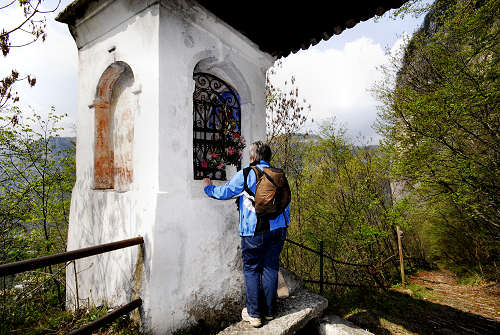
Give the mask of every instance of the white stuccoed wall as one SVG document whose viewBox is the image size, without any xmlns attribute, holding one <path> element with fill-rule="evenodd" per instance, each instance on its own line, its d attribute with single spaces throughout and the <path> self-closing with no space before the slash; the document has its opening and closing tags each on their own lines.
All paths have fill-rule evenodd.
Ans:
<svg viewBox="0 0 500 335">
<path fill-rule="evenodd" d="M 242 105 L 242 134 L 248 143 L 265 138 L 265 72 L 274 60 L 240 34 L 192 1 L 183 0 L 165 1 L 112 0 L 92 3 L 71 28 L 79 49 L 79 91 L 77 137 L 77 179 L 72 196 L 68 242 L 68 250 L 140 236 L 145 238 L 144 248 L 133 247 L 77 261 L 80 303 L 120 305 L 140 296 L 143 300 L 141 316 L 145 330 L 159 335 L 200 322 L 215 324 L 230 316 L 236 317 L 243 300 L 243 287 L 235 201 L 217 201 L 204 196 L 201 182 L 193 179 L 192 119 L 194 82 L 192 76 L 195 67 L 218 76 L 239 91 Z M 126 103 L 132 110 L 134 123 L 133 144 L 133 183 L 124 191 L 93 189 L 94 111 L 92 107 L 99 79 L 107 67 L 115 61 L 123 61 L 132 68 L 135 83 L 128 91 Z M 68 306 L 74 307 L 75 280 L 71 266 L 67 270 Z M 242 163 L 249 162 L 247 152 Z"/>
</svg>

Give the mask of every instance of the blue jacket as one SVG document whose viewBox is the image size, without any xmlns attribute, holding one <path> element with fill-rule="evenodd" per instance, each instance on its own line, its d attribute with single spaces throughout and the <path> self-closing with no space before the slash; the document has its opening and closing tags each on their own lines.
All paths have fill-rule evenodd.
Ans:
<svg viewBox="0 0 500 335">
<path fill-rule="evenodd" d="M 219 186 L 209 185 L 204 188 L 204 190 L 207 195 L 216 199 L 230 199 L 239 196 L 239 229 L 238 229 L 240 236 L 253 236 L 254 234 L 257 221 L 256 213 L 251 201 L 244 190 L 244 180 L 243 169 L 241 169 L 225 185 Z M 270 220 L 270 230 L 274 230 L 282 227 L 286 227 L 288 222 L 290 221 L 290 215 L 289 206 L 287 206 L 284 213 L 273 220 Z M 247 184 L 251 191 L 255 193 L 257 180 L 255 172 L 251 170 L 247 178 Z M 268 163 L 261 160 L 257 167 L 261 169 L 265 167 L 269 167 Z M 286 215 L 286 221 L 284 216 L 284 215 Z"/>
</svg>

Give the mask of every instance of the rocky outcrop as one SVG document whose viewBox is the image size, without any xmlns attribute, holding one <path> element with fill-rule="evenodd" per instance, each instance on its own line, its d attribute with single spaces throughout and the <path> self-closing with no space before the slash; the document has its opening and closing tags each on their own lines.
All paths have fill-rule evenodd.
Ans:
<svg viewBox="0 0 500 335">
<path fill-rule="evenodd" d="M 304 281 L 294 273 L 280 266 L 278 289 L 278 297 L 276 309 L 276 314 L 274 319 L 265 323 L 261 328 L 253 328 L 247 322 L 241 321 L 228 327 L 218 334 L 223 335 L 263 334 L 283 335 L 293 334 L 304 327 L 308 322 L 321 316 L 328 305 L 328 300 L 316 294 L 310 292 L 304 289 Z"/>
<path fill-rule="evenodd" d="M 328 301 L 323 297 L 308 291 L 302 288 L 297 290 L 287 298 L 283 299 L 278 299 L 277 306 L 277 312 L 274 319 L 269 321 L 259 328 L 252 328 L 248 322 L 241 321 L 223 330 L 219 335 L 233 335 L 256 334 L 265 334 L 282 335 L 293 334 L 304 327 L 307 323 L 316 318 L 320 317 L 328 305 Z"/>
<path fill-rule="evenodd" d="M 320 335 L 372 335 L 372 333 L 359 327 L 348 321 L 336 315 L 327 315 L 319 321 L 318 331 Z"/>
</svg>

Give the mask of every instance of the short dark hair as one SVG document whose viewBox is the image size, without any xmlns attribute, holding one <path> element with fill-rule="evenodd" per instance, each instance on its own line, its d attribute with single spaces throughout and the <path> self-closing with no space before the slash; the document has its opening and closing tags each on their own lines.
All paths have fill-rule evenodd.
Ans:
<svg viewBox="0 0 500 335">
<path fill-rule="evenodd" d="M 250 147 L 250 156 L 253 157 L 255 161 L 259 161 L 263 160 L 267 162 L 270 162 L 272 154 L 270 146 L 268 144 L 261 141 L 257 141 L 253 143 L 252 143 Z"/>
</svg>

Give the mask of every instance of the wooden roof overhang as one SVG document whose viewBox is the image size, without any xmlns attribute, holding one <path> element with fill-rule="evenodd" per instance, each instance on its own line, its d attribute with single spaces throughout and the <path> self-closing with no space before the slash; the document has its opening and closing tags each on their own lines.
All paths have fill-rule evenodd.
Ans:
<svg viewBox="0 0 500 335">
<path fill-rule="evenodd" d="M 352 28 L 358 23 L 369 19 L 377 15 L 381 15 L 390 9 L 399 7 L 409 0 L 407 0 L 329 1 L 298 1 L 294 2 L 282 0 L 250 1 L 208 0 L 196 0 L 196 2 L 252 41 L 263 51 L 275 57 L 286 56 L 301 49 L 306 49 L 322 40 L 327 40 L 334 34 L 338 35 L 347 28 Z M 95 2 L 98 0 L 76 0 L 66 7 L 55 20 L 72 25 L 83 15 L 91 2 Z"/>
</svg>

